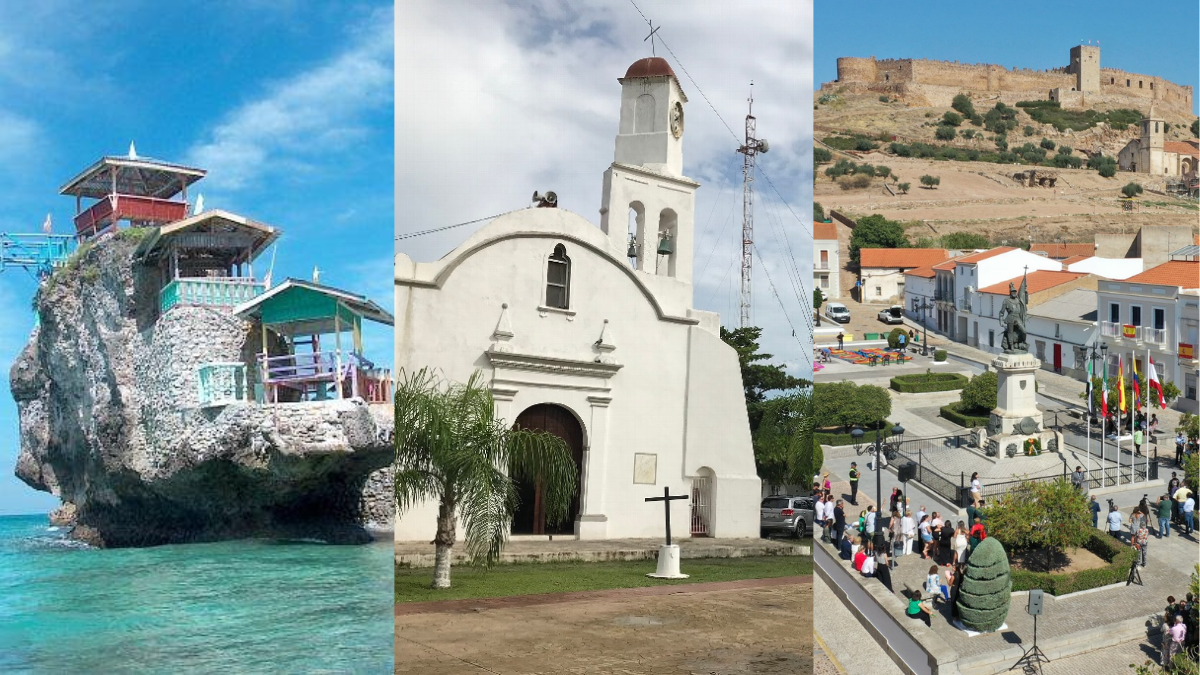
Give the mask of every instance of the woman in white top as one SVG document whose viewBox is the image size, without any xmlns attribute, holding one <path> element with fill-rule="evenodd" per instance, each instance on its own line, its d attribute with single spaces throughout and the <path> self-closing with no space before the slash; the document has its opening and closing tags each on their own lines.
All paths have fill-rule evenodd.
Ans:
<svg viewBox="0 0 1200 675">
<path fill-rule="evenodd" d="M 904 516 L 901 521 L 901 528 L 903 539 L 903 554 L 908 555 L 912 553 L 912 548 L 915 535 L 915 524 L 911 510 L 906 510 Z"/>
<path fill-rule="evenodd" d="M 972 499 L 977 502 L 982 499 L 982 488 L 978 472 L 974 472 L 971 477 L 970 492 L 971 490 Z"/>
</svg>

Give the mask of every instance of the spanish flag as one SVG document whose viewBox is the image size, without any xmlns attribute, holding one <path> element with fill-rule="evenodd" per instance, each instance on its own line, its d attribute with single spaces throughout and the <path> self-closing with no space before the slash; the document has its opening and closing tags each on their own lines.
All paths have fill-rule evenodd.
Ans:
<svg viewBox="0 0 1200 675">
<path fill-rule="evenodd" d="M 1123 357 L 1119 357 L 1117 386 L 1118 392 L 1118 407 L 1121 413 L 1127 412 L 1127 406 L 1124 391 L 1123 362 Z"/>
</svg>

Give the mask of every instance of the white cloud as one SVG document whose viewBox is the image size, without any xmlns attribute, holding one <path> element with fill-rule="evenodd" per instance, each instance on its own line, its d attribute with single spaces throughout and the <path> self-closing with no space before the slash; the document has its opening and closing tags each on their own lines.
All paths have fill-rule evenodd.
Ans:
<svg viewBox="0 0 1200 675">
<path fill-rule="evenodd" d="M 35 121 L 9 111 L 0 108 L 0 161 L 6 164 L 11 160 L 20 160 L 33 158 L 40 154 L 38 147 L 38 142 L 41 135 L 39 126 Z"/>
<path fill-rule="evenodd" d="M 598 224 L 602 173 L 611 162 L 619 112 L 620 87 L 616 80 L 634 60 L 650 55 L 645 22 L 626 0 L 589 0 L 568 4 L 540 0 L 487 3 L 425 0 L 398 4 L 396 52 L 396 234 L 442 227 L 526 206 L 532 190 L 556 190 L 560 204 Z M 758 133 L 771 141 L 771 151 L 758 160 L 800 220 L 795 220 L 760 175 L 757 185 L 756 241 L 765 261 L 755 261 L 753 321 L 764 328 L 764 346 L 781 361 L 807 362 L 767 282 L 769 273 L 797 330 L 807 327 L 783 261 L 789 249 L 778 229 L 785 227 L 809 302 L 811 298 L 811 202 L 812 2 L 670 3 L 659 0 L 638 0 L 682 65 L 659 43 L 656 53 L 670 60 L 689 99 L 684 154 L 685 173 L 703 183 L 696 202 L 696 300 L 702 308 L 721 312 L 725 325 L 736 325 L 741 221 L 741 156 L 735 152 L 742 139 L 749 83 L 753 79 Z M 399 249 L 417 261 L 438 259 L 464 239 L 478 224 L 399 242 Z M 696 83 L 734 133 L 710 110 Z"/>
<path fill-rule="evenodd" d="M 306 158 L 319 154 L 350 154 L 367 133 L 366 116 L 387 106 L 392 100 L 393 66 L 393 35 L 392 10 L 374 12 L 353 35 L 350 47 L 325 63 L 269 88 L 264 97 L 235 108 L 187 153 L 188 161 L 207 168 L 211 174 L 206 185 L 216 190 L 237 190 L 253 186 L 272 167 L 304 171 L 307 167 Z"/>
</svg>

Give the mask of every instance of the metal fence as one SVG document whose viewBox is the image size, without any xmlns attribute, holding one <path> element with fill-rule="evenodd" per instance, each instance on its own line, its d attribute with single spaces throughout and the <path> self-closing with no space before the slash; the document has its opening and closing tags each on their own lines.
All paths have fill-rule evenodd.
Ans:
<svg viewBox="0 0 1200 675">
<path fill-rule="evenodd" d="M 890 446 L 894 451 L 898 470 L 901 465 L 911 462 L 914 466 L 914 480 L 931 492 L 951 503 L 963 507 L 970 505 L 969 475 L 961 471 L 957 476 L 937 469 L 939 452 L 975 446 L 974 437 L 971 433 L 908 440 Z M 1089 489 L 1139 483 L 1157 479 L 1158 469 L 1157 461 L 1143 462 L 1132 465 L 1111 465 L 1084 471 L 1085 487 Z M 982 499 L 996 499 L 1009 492 L 1020 484 L 1050 482 L 1060 478 L 1071 478 L 1069 468 L 1065 462 L 1061 472 L 1030 478 L 991 483 L 982 485 Z"/>
<path fill-rule="evenodd" d="M 895 450 L 898 460 L 913 463 L 915 470 L 914 480 L 944 499 L 955 504 L 961 504 L 965 488 L 964 476 L 953 477 L 933 469 L 932 462 L 926 462 L 926 456 L 947 450 L 971 446 L 973 442 L 973 434 L 956 434 L 945 436 L 907 440 L 892 446 Z"/>
</svg>

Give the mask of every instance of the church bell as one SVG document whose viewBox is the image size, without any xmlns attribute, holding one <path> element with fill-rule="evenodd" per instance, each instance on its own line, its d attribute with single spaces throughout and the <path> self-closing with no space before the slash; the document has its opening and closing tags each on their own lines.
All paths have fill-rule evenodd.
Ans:
<svg viewBox="0 0 1200 675">
<path fill-rule="evenodd" d="M 657 250 L 658 255 L 669 255 L 673 254 L 673 245 L 670 239 L 670 234 L 666 232 L 663 232 Z"/>
<path fill-rule="evenodd" d="M 637 258 L 638 256 L 636 245 L 636 240 L 635 236 L 631 234 L 629 239 L 629 243 L 627 251 L 627 257 L 632 258 Z"/>
</svg>

